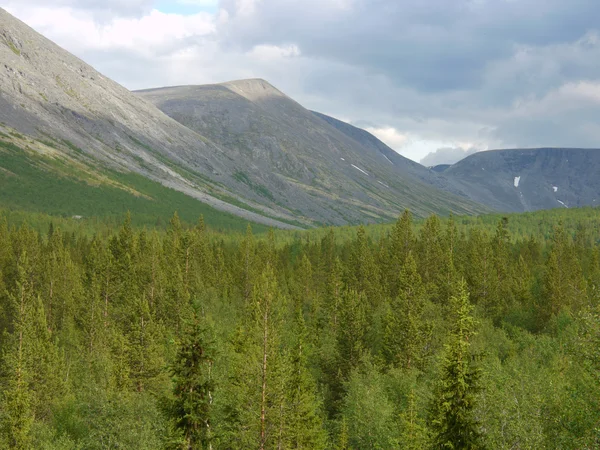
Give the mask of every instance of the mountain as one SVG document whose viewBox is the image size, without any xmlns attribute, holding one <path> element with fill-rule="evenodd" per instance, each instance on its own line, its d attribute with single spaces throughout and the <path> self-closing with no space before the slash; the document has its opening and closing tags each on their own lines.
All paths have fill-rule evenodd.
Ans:
<svg viewBox="0 0 600 450">
<path fill-rule="evenodd" d="M 272 209 L 239 194 L 247 187 L 236 178 L 230 169 L 231 158 L 224 149 L 169 117 L 156 108 L 42 36 L 0 8 L 0 57 L 3 63 L 0 72 L 0 122 L 5 144 L 18 145 L 23 142 L 16 137 L 24 135 L 31 140 L 24 149 L 31 162 L 43 164 L 35 160 L 41 155 L 49 155 L 72 167 L 70 173 L 83 171 L 91 173 L 106 169 L 122 174 L 135 173 L 222 210 L 266 225 L 293 228 L 289 223 L 297 222 L 293 216 Z"/>
<path fill-rule="evenodd" d="M 600 204 L 600 149 L 579 149 L 539 148 L 537 149 L 519 149 L 486 151 L 473 154 L 458 162 L 443 171 L 443 175 L 447 177 L 474 201 L 484 204 L 498 211 L 529 211 L 563 207 L 594 206 Z"/>
<path fill-rule="evenodd" d="M 419 217 L 434 213 L 474 213 L 487 210 L 468 199 L 445 192 L 415 176 L 414 164 L 389 150 L 377 151 L 378 142 L 368 144 L 340 131 L 329 122 L 309 111 L 263 80 L 247 80 L 208 86 L 169 88 L 133 93 L 106 77 L 4 11 L 0 9 L 0 55 L 4 66 L 0 71 L 0 133 L 2 152 L 24 160 L 19 162 L 49 174 L 49 180 L 67 177 L 88 187 L 99 186 L 120 190 L 130 196 L 158 203 L 160 188 L 141 190 L 129 180 L 134 175 L 184 194 L 217 209 L 266 225 L 291 228 L 325 224 L 345 224 L 392 220 L 405 208 L 411 208 Z M 8 177 L 10 173 L 24 182 L 27 170 L 4 167 L 0 162 L 0 176 Z M 60 195 L 46 199 L 50 204 L 59 203 Z"/>
<path fill-rule="evenodd" d="M 432 170 L 436 172 L 441 173 L 443 172 L 451 166 L 451 164 L 440 164 L 430 167 L 431 169 Z"/>
<path fill-rule="evenodd" d="M 401 156 L 369 134 L 370 140 L 362 134 L 366 132 L 323 115 L 309 111 L 264 80 L 252 79 L 211 85 L 171 87 L 136 91 L 139 96 L 154 104 L 167 115 L 194 131 L 221 145 L 233 159 L 231 169 L 237 178 L 246 182 L 248 192 L 263 196 L 267 204 L 312 219 L 317 223 L 338 225 L 357 222 L 393 220 L 403 208 L 409 208 L 418 216 L 451 212 L 467 214 L 485 209 L 464 198 L 442 190 L 443 184 L 426 169 Z"/>
<path fill-rule="evenodd" d="M 435 168 L 428 168 L 422 165 L 402 156 L 366 130 L 357 127 L 329 116 L 314 111 L 312 112 L 343 133 L 359 143 L 365 150 L 375 154 L 382 155 L 395 166 L 395 170 L 402 176 L 415 178 L 426 184 L 464 197 L 465 194 L 446 178 L 437 174 Z"/>
</svg>

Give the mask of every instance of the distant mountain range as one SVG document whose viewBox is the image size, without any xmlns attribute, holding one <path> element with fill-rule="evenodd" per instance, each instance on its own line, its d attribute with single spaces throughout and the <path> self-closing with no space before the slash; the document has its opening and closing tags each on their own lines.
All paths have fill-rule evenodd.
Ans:
<svg viewBox="0 0 600 450">
<path fill-rule="evenodd" d="M 487 151 L 473 154 L 442 171 L 443 175 L 447 176 L 473 200 L 499 211 L 532 211 L 542 209 L 587 206 L 595 206 L 600 204 L 600 149 L 576 149 L 540 148 L 538 149 L 519 149 Z"/>
<path fill-rule="evenodd" d="M 391 221 L 406 207 L 419 217 L 434 213 L 476 214 L 492 210 L 513 211 L 594 204 L 600 185 L 590 178 L 600 162 L 600 154 L 590 150 L 513 150 L 477 153 L 450 167 L 430 169 L 404 158 L 368 132 L 323 114 L 309 111 L 261 78 L 202 86 L 182 86 L 130 92 L 0 9 L 0 138 L 0 195 L 3 178 L 35 186 L 29 166 L 49 180 L 73 179 L 91 189 L 109 186 L 128 196 L 159 202 L 161 189 L 140 190 L 140 184 L 132 184 L 126 174 L 133 174 L 221 210 L 261 224 L 289 228 Z M 60 203 L 61 190 L 47 200 Z"/>
</svg>

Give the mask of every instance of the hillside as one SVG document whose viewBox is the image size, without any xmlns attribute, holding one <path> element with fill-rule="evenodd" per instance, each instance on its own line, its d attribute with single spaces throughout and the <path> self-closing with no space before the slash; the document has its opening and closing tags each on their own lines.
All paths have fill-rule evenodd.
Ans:
<svg viewBox="0 0 600 450">
<path fill-rule="evenodd" d="M 75 161 L 93 171 L 107 168 L 122 173 L 136 173 L 224 211 L 271 226 L 287 227 L 285 221 L 296 222 L 295 218 L 246 199 L 242 194 L 245 190 L 244 183 L 235 178 L 229 167 L 230 158 L 224 150 L 204 137 L 173 120 L 151 105 L 42 36 L 0 8 L 0 56 L 4 66 L 0 73 L 0 120 L 5 136 L 15 131 L 37 141 L 29 147 L 38 153 L 43 153 L 42 148 L 53 147 L 53 156 L 69 164 Z"/>
<path fill-rule="evenodd" d="M 474 201 L 484 204 L 498 211 L 532 211 L 541 209 L 595 206 L 600 202 L 600 151 L 593 149 L 573 149 L 542 148 L 536 149 L 495 150 L 475 153 L 444 170 L 443 175 L 449 178 Z"/>
<path fill-rule="evenodd" d="M 381 155 L 393 164 L 395 170 L 400 176 L 413 178 L 418 180 L 423 183 L 464 197 L 464 193 L 445 177 L 438 175 L 437 171 L 428 168 L 401 155 L 376 137 L 367 131 L 347 123 L 326 115 L 316 112 L 312 112 L 341 132 L 359 143 L 366 151 L 375 155 Z"/>
<path fill-rule="evenodd" d="M 379 221 L 392 220 L 403 208 L 410 208 L 419 216 L 426 216 L 432 213 L 476 213 L 485 209 L 463 198 L 441 191 L 442 184 L 423 180 L 428 170 L 402 157 L 371 136 L 376 143 L 367 141 L 346 132 L 330 118 L 310 112 L 264 80 L 255 79 L 201 86 L 183 86 L 143 90 L 136 93 L 182 124 L 226 148 L 229 156 L 233 159 L 230 166 L 238 178 L 247 182 L 247 190 L 263 196 L 272 203 L 325 224 L 345 224 L 366 221 Z"/>
<path fill-rule="evenodd" d="M 384 155 L 372 153 L 265 82 L 254 80 L 197 88 L 197 96 L 182 95 L 181 87 L 174 98 L 187 100 L 179 103 L 171 99 L 165 113 L 143 98 L 154 100 L 174 89 L 136 95 L 99 73 L 87 64 L 51 42 L 6 12 L 0 10 L 0 55 L 5 67 L 0 73 L 0 124 L 6 145 L 21 145 L 12 138 L 16 134 L 29 138 L 28 160 L 37 165 L 36 155 L 48 154 L 70 168 L 70 173 L 111 171 L 120 174 L 136 174 L 218 209 L 261 224 L 283 228 L 307 227 L 317 224 L 346 224 L 392 220 L 403 208 L 410 207 L 420 216 L 436 213 L 476 213 L 486 209 L 466 199 L 452 196 L 412 179 L 400 178 Z M 136 188 L 121 181 L 124 189 L 132 191 Z M 185 109 L 195 100 L 194 111 Z"/>
</svg>

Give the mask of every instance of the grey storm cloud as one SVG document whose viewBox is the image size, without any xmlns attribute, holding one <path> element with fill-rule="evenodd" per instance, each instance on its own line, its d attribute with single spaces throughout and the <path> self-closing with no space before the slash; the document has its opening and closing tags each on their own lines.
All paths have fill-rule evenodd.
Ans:
<svg viewBox="0 0 600 450">
<path fill-rule="evenodd" d="M 219 37 L 224 48 L 249 49 L 259 44 L 282 45 L 293 43 L 312 64 L 304 73 L 304 83 L 299 90 L 314 97 L 328 99 L 322 102 L 331 112 L 365 122 L 396 127 L 401 131 L 418 133 L 428 139 L 485 140 L 491 147 L 546 145 L 600 147 L 600 127 L 596 126 L 600 112 L 600 100 L 588 103 L 582 96 L 569 97 L 568 93 L 551 100 L 553 93 L 566 85 L 581 82 L 600 83 L 600 3 L 596 0 L 522 0 L 516 1 L 494 0 L 346 0 L 308 0 L 301 2 L 286 0 L 265 0 L 256 3 L 253 13 L 236 14 L 237 0 L 225 0 L 220 6 L 230 14 L 230 19 L 220 31 Z M 565 110 L 564 103 L 575 103 L 574 107 Z"/>
<path fill-rule="evenodd" d="M 500 61 L 509 61 L 522 49 L 536 50 L 579 40 L 589 31 L 597 30 L 600 13 L 600 2 L 593 0 L 522 0 L 516 1 L 494 0 L 401 0 L 307 0 L 303 2 L 286 0 L 265 0 L 258 2 L 253 15 L 236 16 L 237 0 L 228 0 L 220 3 L 233 19 L 228 24 L 223 37 L 226 44 L 249 48 L 256 44 L 267 43 L 277 45 L 290 42 L 298 44 L 304 55 L 316 58 L 322 58 L 384 74 L 400 85 L 423 91 L 473 90 L 485 84 L 489 66 Z M 564 68 L 563 76 L 568 76 L 568 69 Z"/>
</svg>

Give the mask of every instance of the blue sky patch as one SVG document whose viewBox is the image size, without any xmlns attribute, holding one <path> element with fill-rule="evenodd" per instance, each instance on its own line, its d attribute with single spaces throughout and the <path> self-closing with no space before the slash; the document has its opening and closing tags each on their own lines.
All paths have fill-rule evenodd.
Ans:
<svg viewBox="0 0 600 450">
<path fill-rule="evenodd" d="M 185 15 L 192 15 L 201 12 L 215 13 L 218 9 L 218 0 L 157 0 L 155 3 L 155 8 L 163 13 Z"/>
</svg>

